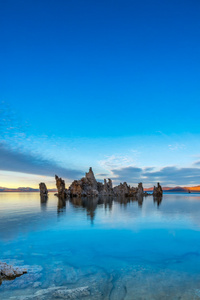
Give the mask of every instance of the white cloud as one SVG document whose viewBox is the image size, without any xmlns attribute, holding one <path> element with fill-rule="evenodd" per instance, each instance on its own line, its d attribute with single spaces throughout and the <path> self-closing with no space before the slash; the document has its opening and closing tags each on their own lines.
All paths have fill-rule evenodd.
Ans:
<svg viewBox="0 0 200 300">
<path fill-rule="evenodd" d="M 111 171 L 113 169 L 123 167 L 127 167 L 133 165 L 134 161 L 133 160 L 130 156 L 118 155 L 113 155 L 109 156 L 105 156 L 107 157 L 103 160 L 101 160 L 98 162 L 100 165 L 101 166 L 107 170 Z"/>
<path fill-rule="evenodd" d="M 185 149 L 187 147 L 183 144 L 176 143 L 174 144 L 169 144 L 168 146 L 171 151 L 176 151 Z"/>
</svg>

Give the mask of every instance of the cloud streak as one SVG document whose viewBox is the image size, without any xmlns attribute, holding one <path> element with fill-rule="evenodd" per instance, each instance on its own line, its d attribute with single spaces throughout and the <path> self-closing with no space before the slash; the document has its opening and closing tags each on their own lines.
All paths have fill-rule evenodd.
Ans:
<svg viewBox="0 0 200 300">
<path fill-rule="evenodd" d="M 4 102 L 0 102 L 0 137 L 1 135 L 0 144 L 0 171 L 8 171 L 24 173 L 29 174 L 49 176 L 53 176 L 57 174 L 67 179 L 75 179 L 80 177 L 84 174 L 82 171 L 63 167 L 59 166 L 55 161 L 48 159 L 44 159 L 38 150 L 34 150 L 34 146 L 30 140 L 26 132 L 28 128 L 27 122 L 23 122 L 23 124 L 20 124 L 17 119 L 15 112 Z M 27 148 L 31 148 L 35 152 L 30 153 L 28 152 Z"/>
<path fill-rule="evenodd" d="M 59 166 L 56 162 L 44 159 L 40 156 L 35 156 L 31 154 L 25 153 L 18 151 L 11 150 L 10 148 L 5 147 L 3 143 L 0 143 L 0 170 L 5 171 L 21 172 L 22 173 L 42 175 L 49 176 L 53 176 L 57 174 L 65 178 L 70 179 L 78 178 L 82 176 L 83 172 L 79 170 L 75 170 L 66 168 Z"/>
</svg>

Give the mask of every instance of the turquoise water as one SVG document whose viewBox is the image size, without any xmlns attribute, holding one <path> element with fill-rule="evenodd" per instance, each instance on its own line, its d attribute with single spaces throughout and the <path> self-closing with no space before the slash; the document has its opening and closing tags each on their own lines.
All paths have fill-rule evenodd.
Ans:
<svg viewBox="0 0 200 300">
<path fill-rule="evenodd" d="M 20 299 L 20 296 L 33 295 L 40 290 L 46 289 L 51 286 L 64 286 L 70 288 L 88 286 L 91 294 L 82 299 L 200 299 L 200 194 L 164 194 L 161 204 L 153 201 L 152 195 L 139 202 L 129 199 L 104 199 L 84 200 L 77 199 L 66 201 L 66 206 L 51 193 L 47 202 L 41 202 L 38 193 L 0 193 L 0 260 L 20 266 L 27 265 L 28 273 L 12 281 L 4 281 L 0 288 L 0 299 Z"/>
</svg>

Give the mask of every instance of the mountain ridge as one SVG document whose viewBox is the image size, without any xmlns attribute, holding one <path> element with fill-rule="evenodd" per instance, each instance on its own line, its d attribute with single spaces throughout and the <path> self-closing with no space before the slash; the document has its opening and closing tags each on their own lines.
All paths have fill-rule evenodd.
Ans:
<svg viewBox="0 0 200 300">
<path fill-rule="evenodd" d="M 200 192 L 200 185 L 196 186 L 188 187 L 175 186 L 177 187 L 162 187 L 163 191 L 174 192 L 172 191 L 177 192 Z M 146 188 L 143 189 L 146 191 L 153 191 L 153 187 L 149 188 L 144 189 Z"/>
<path fill-rule="evenodd" d="M 186 187 L 179 186 L 173 187 L 162 187 L 163 191 L 174 192 L 200 192 L 200 185 L 196 186 Z M 4 187 L 0 187 L 0 192 L 39 192 L 39 189 L 35 188 L 27 187 L 9 188 Z M 151 188 L 144 188 L 144 191 L 153 191 L 153 187 L 149 187 Z M 51 188 L 53 189 L 48 189 L 49 192 L 57 192 L 57 189 Z"/>
<path fill-rule="evenodd" d="M 25 187 L 13 188 L 0 187 L 0 192 L 39 192 L 39 189 L 29 187 Z M 57 191 L 56 187 L 55 189 L 48 189 L 49 192 L 57 192 Z"/>
</svg>

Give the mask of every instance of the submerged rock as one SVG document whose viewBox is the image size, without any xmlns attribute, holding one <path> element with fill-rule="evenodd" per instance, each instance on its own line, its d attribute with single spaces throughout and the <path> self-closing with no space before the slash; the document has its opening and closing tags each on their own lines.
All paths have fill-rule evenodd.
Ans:
<svg viewBox="0 0 200 300">
<path fill-rule="evenodd" d="M 1 284 L 2 280 L 6 279 L 5 280 L 15 279 L 15 278 L 24 274 L 27 273 L 27 269 L 19 267 L 13 267 L 12 265 L 8 265 L 7 263 L 0 262 L 0 284 Z"/>
<path fill-rule="evenodd" d="M 89 287 L 85 286 L 87 287 L 81 287 L 73 289 L 69 289 L 63 288 L 65 289 L 60 289 L 56 290 L 53 294 L 53 297 L 57 298 L 72 299 L 76 299 L 82 297 L 89 296 L 90 294 Z"/>
<path fill-rule="evenodd" d="M 90 291 L 88 286 L 81 287 L 70 289 L 66 287 L 62 286 L 58 286 L 60 287 L 51 287 L 46 289 L 42 289 L 36 292 L 35 294 L 31 295 L 15 297 L 12 299 L 23 300 L 27 300 L 31 299 L 36 300 L 43 300 L 60 299 L 79 299 L 90 295 Z"/>
<path fill-rule="evenodd" d="M 43 275 L 42 272 L 42 267 L 37 265 L 23 265 L 23 270 L 24 268 L 27 272 L 27 275 L 25 272 L 23 276 L 17 275 L 19 276 L 16 276 L 15 280 L 4 280 L 1 286 L 1 291 L 9 291 L 15 289 L 25 289 L 29 287 L 34 287 L 34 284 L 39 282 L 41 279 Z M 34 254 L 35 253 L 31 254 L 34 255 Z"/>
</svg>

